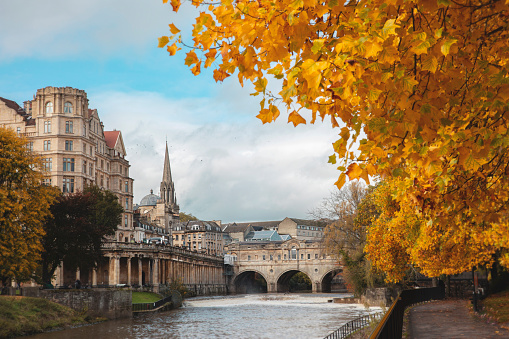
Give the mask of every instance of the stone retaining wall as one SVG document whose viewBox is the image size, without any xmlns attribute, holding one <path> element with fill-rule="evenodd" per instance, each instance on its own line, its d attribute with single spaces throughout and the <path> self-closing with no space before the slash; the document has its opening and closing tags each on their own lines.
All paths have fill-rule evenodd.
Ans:
<svg viewBox="0 0 509 339">
<path fill-rule="evenodd" d="M 132 316 L 132 294 L 130 290 L 112 289 L 74 289 L 68 290 L 48 289 L 42 290 L 37 287 L 27 287 L 23 289 L 23 296 L 36 297 L 43 298 L 71 308 L 79 312 L 85 312 L 93 317 L 102 317 L 110 319 L 127 318 Z"/>
<path fill-rule="evenodd" d="M 390 306 L 401 290 L 389 288 L 381 287 L 383 288 L 368 288 L 365 292 L 361 297 L 361 303 L 370 306 L 386 307 Z"/>
</svg>

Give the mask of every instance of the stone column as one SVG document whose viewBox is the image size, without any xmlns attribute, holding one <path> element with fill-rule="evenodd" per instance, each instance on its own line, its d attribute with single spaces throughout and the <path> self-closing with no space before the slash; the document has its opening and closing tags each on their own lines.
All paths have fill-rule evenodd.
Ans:
<svg viewBox="0 0 509 339">
<path fill-rule="evenodd" d="M 155 258 L 154 260 L 153 275 L 153 291 L 156 293 L 158 293 L 159 289 L 159 259 Z"/>
<path fill-rule="evenodd" d="M 128 257 L 127 260 L 127 284 L 130 285 L 131 285 L 131 261 L 132 257 Z"/>
<path fill-rule="evenodd" d="M 138 257 L 138 279 L 139 281 L 138 283 L 141 287 L 142 285 L 142 258 L 140 257 Z"/>
<path fill-rule="evenodd" d="M 97 273 L 98 267 L 94 267 L 92 270 L 92 286 L 95 287 L 97 286 Z"/>
</svg>

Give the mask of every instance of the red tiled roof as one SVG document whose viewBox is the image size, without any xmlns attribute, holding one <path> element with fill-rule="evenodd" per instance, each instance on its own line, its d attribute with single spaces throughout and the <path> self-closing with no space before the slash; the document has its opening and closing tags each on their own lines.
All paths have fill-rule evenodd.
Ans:
<svg viewBox="0 0 509 339">
<path fill-rule="evenodd" d="M 110 148 L 114 148 L 119 137 L 120 133 L 120 131 L 104 131 L 105 140 L 108 147 Z"/>
</svg>

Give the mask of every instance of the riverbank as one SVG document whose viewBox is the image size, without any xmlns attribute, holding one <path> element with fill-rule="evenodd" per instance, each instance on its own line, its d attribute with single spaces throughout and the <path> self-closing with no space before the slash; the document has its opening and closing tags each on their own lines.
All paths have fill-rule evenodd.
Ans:
<svg viewBox="0 0 509 339">
<path fill-rule="evenodd" d="M 84 313 L 80 313 L 69 308 L 47 300 L 40 298 L 13 296 L 0 296 L 0 338 L 9 338 L 31 334 L 40 333 L 52 330 L 57 329 L 79 326 L 99 322 L 105 320 L 100 318 L 92 318 Z"/>
</svg>

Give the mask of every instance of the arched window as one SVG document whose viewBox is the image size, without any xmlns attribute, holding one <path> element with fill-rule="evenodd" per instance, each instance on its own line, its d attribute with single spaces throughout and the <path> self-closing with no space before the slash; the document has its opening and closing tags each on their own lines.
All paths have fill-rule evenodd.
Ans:
<svg viewBox="0 0 509 339">
<path fill-rule="evenodd" d="M 72 113 L 72 109 L 73 107 L 71 102 L 65 102 L 64 107 L 64 113 Z"/>
<path fill-rule="evenodd" d="M 47 102 L 45 107 L 46 109 L 46 113 L 53 113 L 53 104 L 50 100 L 50 102 Z"/>
</svg>

